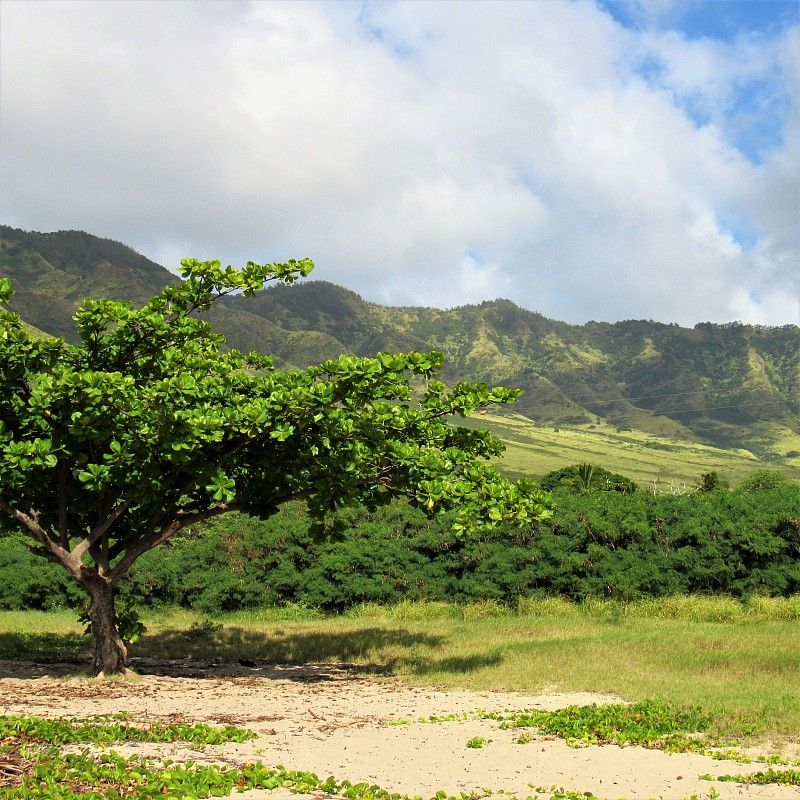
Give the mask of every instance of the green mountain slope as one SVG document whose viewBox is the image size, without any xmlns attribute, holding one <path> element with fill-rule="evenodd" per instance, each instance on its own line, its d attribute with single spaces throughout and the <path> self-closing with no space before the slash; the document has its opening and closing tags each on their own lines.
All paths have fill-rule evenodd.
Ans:
<svg viewBox="0 0 800 800">
<path fill-rule="evenodd" d="M 136 303 L 144 303 L 168 282 L 178 282 L 178 277 L 120 243 L 75 231 L 64 231 L 53 233 L 26 232 L 0 225 L 0 266 L 5 274 L 32 292 L 78 303 L 86 297 L 125 297 Z"/>
<path fill-rule="evenodd" d="M 574 426 L 555 426 L 538 424 L 518 414 L 490 414 L 468 419 L 466 425 L 487 428 L 507 445 L 500 467 L 511 477 L 540 476 L 569 464 L 585 462 L 601 465 L 608 470 L 628 477 L 647 489 L 661 493 L 683 493 L 693 491 L 702 475 L 713 472 L 733 487 L 753 472 L 766 467 L 765 463 L 747 450 L 721 449 L 694 442 L 657 436 L 636 430 L 620 431 L 605 423 Z M 777 469 L 796 480 L 800 480 L 800 468 L 780 463 L 769 468 Z"/>
<path fill-rule="evenodd" d="M 143 304 L 167 285 L 178 281 L 179 277 L 150 261 L 123 244 L 76 231 L 62 231 L 54 233 L 29 232 L 0 225 L 0 274 L 11 279 L 16 292 L 12 306 L 27 322 L 53 335 L 74 339 L 74 325 L 71 320 L 78 304 L 85 298 L 109 298 Z"/>
<path fill-rule="evenodd" d="M 771 459 L 792 459 L 800 448 L 800 330 L 795 325 L 776 328 L 702 323 L 691 329 L 645 321 L 572 325 L 551 320 L 502 299 L 445 311 L 427 308 L 389 308 L 366 302 L 352 292 L 322 281 L 287 287 L 275 287 L 262 292 L 250 310 L 294 332 L 315 331 L 333 337 L 349 352 L 367 356 L 379 349 L 438 349 L 448 356 L 445 380 L 467 379 L 506 384 L 527 389 L 514 410 L 538 421 L 557 425 L 605 422 L 621 430 L 630 429 L 728 448 L 744 448 Z M 299 347 L 289 352 L 276 345 L 272 352 L 298 366 L 313 362 Z"/>
<path fill-rule="evenodd" d="M 800 328 L 701 323 L 692 329 L 646 321 L 568 325 L 501 299 L 448 310 L 412 307 L 386 307 L 365 301 L 354 292 L 324 281 L 305 281 L 292 286 L 276 285 L 249 299 L 229 297 L 213 312 L 212 321 L 234 347 L 274 354 L 278 367 L 301 367 L 346 353 L 370 356 L 381 350 L 441 350 L 447 357 L 443 381 L 476 380 L 525 388 L 526 393 L 514 407 L 514 412 L 547 427 L 602 427 L 621 435 L 630 430 L 678 443 L 697 443 L 733 451 L 746 450 L 771 463 L 800 471 Z M 86 296 L 144 301 L 178 277 L 123 245 L 76 231 L 41 234 L 0 226 L 0 274 L 10 276 L 17 291 L 13 306 L 27 322 L 48 333 L 70 337 L 75 304 Z"/>
</svg>

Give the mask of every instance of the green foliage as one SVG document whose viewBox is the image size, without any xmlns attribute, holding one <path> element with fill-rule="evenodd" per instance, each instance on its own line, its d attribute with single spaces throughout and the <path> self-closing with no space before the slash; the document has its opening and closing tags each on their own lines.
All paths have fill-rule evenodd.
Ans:
<svg viewBox="0 0 800 800">
<path fill-rule="evenodd" d="M 126 653 L 114 625 L 126 626 L 130 642 L 141 632 L 136 619 L 113 618 L 113 588 L 139 558 L 189 525 L 238 509 L 266 519 L 288 500 L 304 497 L 318 539 L 335 531 L 334 510 L 359 503 L 373 509 L 400 495 L 432 515 L 454 508 L 453 528 L 459 535 L 504 524 L 527 525 L 549 517 L 553 499 L 529 481 L 508 482 L 489 461 L 504 449 L 485 431 L 451 426 L 448 421 L 481 407 L 514 402 L 520 391 L 459 382 L 450 390 L 433 378 L 444 362 L 441 352 L 380 353 L 374 358 L 344 356 L 301 371 L 276 372 L 269 357 L 221 349 L 224 339 L 196 316 L 233 292 L 249 298 L 269 280 L 289 285 L 312 270 L 310 260 L 261 265 L 250 262 L 241 270 L 212 261 L 183 260 L 183 284 L 168 286 L 141 309 L 122 301 L 87 299 L 76 312 L 79 345 L 31 336 L 15 313 L 0 310 L 0 528 L 27 536 L 30 551 L 62 566 L 93 598 L 87 613 L 96 642 L 95 670 L 121 670 Z M 216 606 L 241 604 L 241 588 L 233 581 L 217 588 Z M 0 279 L 0 302 L 7 302 L 13 293 L 9 279 Z"/>
<path fill-rule="evenodd" d="M 85 800 L 89 798 L 114 797 L 164 798 L 168 800 L 183 800 L 210 797 L 227 797 L 233 793 L 254 789 L 272 790 L 282 788 L 298 793 L 347 791 L 352 800 L 373 800 L 379 787 L 369 787 L 365 784 L 337 783 L 332 777 L 322 781 L 314 773 L 287 770 L 281 766 L 270 768 L 258 762 L 237 768 L 191 763 L 159 764 L 137 756 L 127 759 L 112 751 L 95 757 L 87 751 L 80 753 L 64 753 L 55 746 L 33 758 L 33 768 L 24 774 L 22 786 L 3 790 L 7 800 Z"/>
<path fill-rule="evenodd" d="M 139 611 L 134 608 L 130 607 L 122 610 L 116 609 L 115 622 L 118 633 L 126 645 L 136 642 L 146 633 L 147 629 L 143 622 L 141 622 Z"/>
<path fill-rule="evenodd" d="M 161 764 L 135 755 L 126 759 L 112 750 L 95 757 L 87 749 L 80 753 L 63 752 L 57 745 L 38 750 L 31 747 L 31 743 L 63 744 L 73 742 L 104 744 L 132 739 L 148 741 L 186 741 L 203 745 L 252 738 L 254 733 L 230 727 L 215 729 L 205 725 L 153 725 L 145 731 L 121 724 L 108 724 L 102 717 L 82 722 L 31 718 L 0 717 L 0 757 L 10 756 L 24 765 L 17 781 L 8 781 L 2 795 L 10 800 L 29 800 L 35 797 L 50 800 L 82 800 L 86 798 L 112 797 L 171 798 L 178 800 L 207 797 L 225 797 L 237 792 L 258 789 L 267 790 L 284 789 L 296 794 L 317 794 L 346 797 L 352 800 L 409 800 L 409 796 L 389 792 L 374 784 L 339 781 L 332 777 L 321 779 L 313 773 L 266 766 L 259 762 L 232 767 L 210 764 L 167 762 Z M 468 743 L 468 747 L 480 747 L 491 741 L 476 737 Z M 556 792 L 552 798 L 578 797 L 575 793 Z M 435 800 L 447 800 L 446 792 L 436 792 Z"/>
<path fill-rule="evenodd" d="M 203 723 L 193 724 L 164 724 L 154 721 L 144 728 L 133 726 L 122 720 L 118 721 L 110 720 L 106 717 L 98 717 L 87 720 L 54 718 L 0 716 L 0 742 L 12 737 L 28 742 L 37 742 L 55 745 L 75 743 L 109 744 L 122 741 L 167 742 L 183 741 L 196 744 L 211 745 L 229 742 L 242 742 L 257 737 L 254 732 L 237 728 L 233 726 L 213 727 Z"/>
<path fill-rule="evenodd" d="M 492 740 L 481 736 L 473 737 L 467 741 L 467 747 L 473 749 L 480 749 L 492 742 Z"/>
<path fill-rule="evenodd" d="M 378 785 L 318 777 L 314 773 L 250 763 L 235 767 L 212 764 L 169 762 L 160 763 L 135 755 L 126 759 L 112 750 L 94 756 L 87 748 L 79 753 L 62 751 L 58 745 L 77 743 L 106 745 L 126 741 L 174 742 L 183 741 L 200 746 L 252 739 L 256 734 L 230 726 L 216 728 L 206 725 L 163 725 L 155 722 L 142 729 L 125 723 L 123 714 L 115 718 L 97 717 L 87 720 L 71 720 L 0 716 L 0 758 L 22 766 L 10 772 L 2 795 L 10 800 L 28 800 L 33 797 L 51 800 L 77 800 L 90 797 L 192 798 L 228 796 L 238 791 L 283 789 L 298 794 L 318 794 L 347 797 L 351 800 L 409 800 L 408 796 L 383 790 Z M 541 732 L 565 737 L 572 746 L 595 744 L 638 744 L 671 750 L 700 752 L 708 744 L 703 735 L 710 719 L 698 709 L 676 709 L 654 701 L 627 705 L 571 707 L 553 712 L 535 710 L 501 714 L 478 711 L 467 716 L 498 720 L 501 728 L 537 727 Z M 770 769 L 746 775 L 724 775 L 715 780 L 755 784 L 800 785 L 797 769 Z M 595 795 L 552 787 L 535 789 L 553 800 L 574 800 Z M 479 749 L 493 741 L 478 735 L 467 742 L 467 748 Z M 435 793 L 435 800 L 447 800 L 446 792 Z M 519 741 L 530 741 L 530 735 L 523 734 Z"/>
<path fill-rule="evenodd" d="M 767 785 L 772 784 L 792 786 L 800 786 L 800 770 L 794 770 L 790 769 L 782 770 L 777 770 L 771 767 L 769 770 L 746 774 L 732 775 L 725 775 L 712 778 L 709 776 L 702 776 L 707 779 L 725 782 L 733 782 L 747 784 Z"/>
<path fill-rule="evenodd" d="M 541 488 L 547 491 L 568 491 L 574 494 L 586 494 L 593 491 L 613 491 L 623 493 L 632 493 L 638 490 L 637 483 L 621 475 L 609 471 L 599 466 L 587 463 L 581 463 L 553 471 L 540 478 L 538 482 Z"/>
<path fill-rule="evenodd" d="M 490 712 L 480 709 L 418 719 L 419 723 L 434 724 L 480 719 L 498 721 L 500 730 L 534 728 L 542 735 L 562 737 L 571 747 L 578 748 L 596 745 L 641 746 L 673 752 L 696 752 L 721 760 L 753 761 L 752 757 L 735 749 L 724 749 L 729 743 L 713 735 L 712 731 L 715 715 L 707 712 L 698 706 L 675 706 L 661 701 L 647 700 L 630 704 L 574 705 L 552 711 L 532 709 L 518 711 Z M 467 743 L 468 747 L 479 748 L 493 740 L 477 736 Z M 777 756 L 761 756 L 759 760 L 774 764 L 793 763 Z M 525 732 L 516 739 L 517 744 L 527 744 L 533 741 L 533 734 Z M 740 718 L 739 726 L 752 726 Z"/>
<path fill-rule="evenodd" d="M 76 609 L 85 606 L 86 595 L 78 585 L 59 565 L 43 561 L 25 547 L 23 536 L 0 536 L 0 608 L 7 610 L 37 609 L 50 610 L 65 607 Z"/>
<path fill-rule="evenodd" d="M 136 642 L 146 633 L 147 628 L 141 620 L 139 612 L 136 608 L 129 606 L 121 608 L 118 603 L 115 608 L 114 623 L 120 637 L 126 646 Z M 78 622 L 85 625 L 84 635 L 89 636 L 92 632 L 92 621 L 86 611 L 78 617 Z"/>
<path fill-rule="evenodd" d="M 800 487 L 789 485 L 777 490 L 757 493 L 722 492 L 677 496 L 600 492 L 585 496 L 563 496 L 551 518 L 534 530 L 496 530 L 463 540 L 453 534 L 447 517 L 432 520 L 410 505 L 394 504 L 371 512 L 341 511 L 339 518 L 343 541 L 316 543 L 310 538 L 302 507 L 292 506 L 265 523 L 240 515 L 209 521 L 198 536 L 175 543 L 157 559 L 148 557 L 143 572 L 134 572 L 128 590 L 142 603 L 163 602 L 197 608 L 205 613 L 295 602 L 338 612 L 365 602 L 392 603 L 423 600 L 468 603 L 488 599 L 515 605 L 519 597 L 557 594 L 576 600 L 599 596 L 623 600 L 694 593 L 727 593 L 736 597 L 795 594 L 800 591 L 800 541 L 796 519 L 800 519 Z"/>
<path fill-rule="evenodd" d="M 573 747 L 600 744 L 639 745 L 675 751 L 702 751 L 710 746 L 708 741 L 696 736 L 708 730 L 712 718 L 698 708 L 676 709 L 658 701 L 645 701 L 640 703 L 579 706 L 572 706 L 554 711 L 535 710 L 487 716 L 501 720 L 500 729 L 534 727 L 543 733 L 556 735 L 564 739 Z"/>
<path fill-rule="evenodd" d="M 722 480 L 716 471 L 711 471 L 702 475 L 698 487 L 698 491 L 707 492 L 727 488 L 727 484 Z"/>
<path fill-rule="evenodd" d="M 653 597 L 670 598 L 668 609 L 663 602 L 652 613 L 688 618 L 711 613 L 709 601 L 697 606 L 690 595 L 718 595 L 713 618 L 721 620 L 741 613 L 732 598 L 743 598 L 773 619 L 767 598 L 800 594 L 800 486 L 787 483 L 776 489 L 750 492 L 715 491 L 681 496 L 599 491 L 584 495 L 562 494 L 552 517 L 534 528 L 496 528 L 468 538 L 455 535 L 450 514 L 430 519 L 424 510 L 400 501 L 371 510 L 341 509 L 332 521 L 341 532 L 336 539 L 314 540 L 304 504 L 288 504 L 276 515 L 265 520 L 238 513 L 217 517 L 183 532 L 140 559 L 119 587 L 123 604 L 145 608 L 181 606 L 207 614 L 293 605 L 339 612 L 371 604 L 397 605 L 397 615 L 453 613 L 435 603 L 473 604 L 468 613 L 486 615 L 517 606 L 521 598 L 544 598 L 555 594 L 578 602 L 597 597 L 623 603 Z M 17 558 L 35 560 L 16 542 L 0 540 L 0 608 L 47 608 L 63 583 L 58 570 L 50 573 L 55 582 L 50 589 L 42 577 L 38 591 L 16 595 Z"/>
<path fill-rule="evenodd" d="M 598 493 L 578 498 L 564 497 L 548 529 L 549 536 L 540 536 L 540 559 L 552 565 L 545 588 L 576 599 L 590 595 L 633 599 L 645 595 L 725 592 L 740 597 L 755 594 L 777 595 L 797 593 L 800 582 L 797 558 L 800 549 L 795 522 L 800 512 L 800 487 L 788 484 L 782 489 L 748 495 L 729 492 L 714 492 L 681 496 L 663 495 Z"/>
<path fill-rule="evenodd" d="M 432 715 L 428 717 L 419 718 L 419 722 L 423 724 L 437 724 L 445 722 L 464 721 L 470 719 L 470 713 L 466 711 L 461 712 L 457 712 L 441 715 Z"/>
<path fill-rule="evenodd" d="M 226 797 L 236 793 L 259 789 L 267 791 L 282 789 L 293 794 L 315 794 L 346 797 L 350 800 L 411 800 L 409 795 L 387 791 L 374 784 L 337 780 L 332 776 L 322 779 L 313 773 L 287 769 L 282 766 L 272 768 L 258 762 L 236 768 L 194 763 L 158 763 L 136 756 L 126 759 L 113 751 L 94 757 L 87 750 L 79 754 L 62 752 L 57 748 L 51 748 L 32 759 L 32 768 L 24 773 L 20 787 L 4 789 L 4 797 L 10 800 L 93 800 L 103 797 L 121 798 L 134 795 L 140 798 L 163 798 L 167 800 L 195 800 L 208 797 Z M 595 796 L 589 792 L 580 792 L 553 787 L 537 789 L 537 798 L 546 796 L 552 800 L 584 800 Z M 439 790 L 431 800 L 465 800 L 466 795 L 455 798 Z"/>
<path fill-rule="evenodd" d="M 757 492 L 775 489 L 785 486 L 788 482 L 787 478 L 782 474 L 774 471 L 766 470 L 761 470 L 754 473 L 743 480 L 738 487 L 738 491 L 743 492 Z"/>
</svg>

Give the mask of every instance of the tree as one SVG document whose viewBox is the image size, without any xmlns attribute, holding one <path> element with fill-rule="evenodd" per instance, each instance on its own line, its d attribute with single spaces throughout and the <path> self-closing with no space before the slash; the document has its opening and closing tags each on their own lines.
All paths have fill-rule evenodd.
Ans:
<svg viewBox="0 0 800 800">
<path fill-rule="evenodd" d="M 141 309 L 124 302 L 86 300 L 75 315 L 80 344 L 32 336 L 16 314 L 0 309 L 0 527 L 24 533 L 31 551 L 62 566 L 89 595 L 88 617 L 94 641 L 93 670 L 99 674 L 124 672 L 127 652 L 119 633 L 114 606 L 115 587 L 139 557 L 192 524 L 236 509 L 266 518 L 288 500 L 304 498 L 321 532 L 330 511 L 356 503 L 372 507 L 402 494 L 431 514 L 457 508 L 455 529 L 462 533 L 507 522 L 525 525 L 549 517 L 552 498 L 529 481 L 509 482 L 488 461 L 503 449 L 487 432 L 451 426 L 447 419 L 490 404 L 514 402 L 520 391 L 462 383 L 449 390 L 433 376 L 444 360 L 440 353 L 379 354 L 374 358 L 341 357 L 302 371 L 274 371 L 270 357 L 223 350 L 223 338 L 196 314 L 207 311 L 218 298 L 236 291 L 250 297 L 268 281 L 291 283 L 314 268 L 309 260 L 263 265 L 250 262 L 241 270 L 186 258 L 182 263 L 183 284 L 168 287 Z M 0 279 L 0 301 L 7 302 L 13 293 L 8 279 Z"/>
<path fill-rule="evenodd" d="M 596 488 L 600 485 L 600 477 L 597 469 L 594 465 L 584 462 L 575 465 L 573 475 L 563 481 L 572 488 L 575 493 L 580 494 L 586 494 Z"/>
<path fill-rule="evenodd" d="M 571 466 L 560 468 L 541 477 L 538 481 L 540 488 L 550 491 L 558 491 L 563 489 L 573 494 L 583 495 L 596 491 L 610 491 L 622 493 L 632 493 L 638 490 L 636 483 L 624 476 L 609 471 L 599 466 L 583 462 Z"/>
<path fill-rule="evenodd" d="M 727 486 L 726 482 L 722 480 L 716 471 L 711 471 L 701 475 L 697 491 L 703 493 L 720 490 L 726 488 Z"/>
<path fill-rule="evenodd" d="M 737 491 L 745 493 L 768 491 L 782 487 L 788 483 L 788 478 L 780 472 L 768 470 L 757 470 L 746 477 L 739 485 Z"/>
</svg>

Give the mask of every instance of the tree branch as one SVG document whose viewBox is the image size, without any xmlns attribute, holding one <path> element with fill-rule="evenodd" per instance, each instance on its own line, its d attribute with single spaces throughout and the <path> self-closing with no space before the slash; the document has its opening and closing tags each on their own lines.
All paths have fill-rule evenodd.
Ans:
<svg viewBox="0 0 800 800">
<path fill-rule="evenodd" d="M 72 551 L 73 555 L 80 559 L 98 539 L 104 535 L 115 521 L 130 507 L 131 501 L 128 499 L 107 515 L 103 521 L 90 531 L 89 535 L 82 540 Z"/>
<path fill-rule="evenodd" d="M 50 554 L 49 558 L 61 564 L 76 578 L 80 575 L 80 558 L 59 544 L 38 521 L 39 512 L 33 509 L 26 513 L 14 508 L 4 501 L 0 500 L 0 508 L 14 518 L 24 526 L 26 534 L 36 541 Z"/>
<path fill-rule="evenodd" d="M 148 526 L 148 533 L 142 535 L 136 543 L 126 548 L 123 558 L 109 571 L 108 575 L 113 582 L 119 580 L 142 554 L 156 547 L 166 541 L 187 526 L 213 518 L 232 511 L 238 511 L 244 509 L 244 503 L 230 503 L 217 506 L 207 510 L 184 514 L 178 513 L 173 521 L 160 529 L 156 529 L 158 523 L 155 518 Z M 314 494 L 314 490 L 310 488 L 288 494 L 276 500 L 274 505 L 282 505 L 287 502 L 304 499 Z M 163 519 L 163 514 L 158 516 Z"/>
<path fill-rule="evenodd" d="M 179 516 L 166 526 L 156 530 L 154 521 L 149 525 L 150 533 L 140 537 L 136 543 L 126 549 L 123 558 L 107 573 L 114 583 L 121 578 L 141 555 L 168 540 L 186 526 L 212 518 L 231 511 L 241 510 L 242 504 L 221 504 L 205 511 Z"/>
</svg>

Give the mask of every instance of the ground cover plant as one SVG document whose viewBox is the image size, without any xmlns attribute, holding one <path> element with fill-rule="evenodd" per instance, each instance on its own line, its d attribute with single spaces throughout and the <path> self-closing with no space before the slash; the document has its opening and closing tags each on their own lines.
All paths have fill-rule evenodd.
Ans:
<svg viewBox="0 0 800 800">
<path fill-rule="evenodd" d="M 690 739 L 689 735 L 704 734 L 711 725 L 711 717 L 699 708 L 673 709 L 664 703 L 655 701 L 645 701 L 633 704 L 592 705 L 584 707 L 571 706 L 554 712 L 534 710 L 491 716 L 501 721 L 500 728 L 536 728 L 546 733 L 557 735 L 573 745 L 616 744 L 621 746 L 636 744 L 648 747 L 677 751 L 708 748 L 710 743 L 697 737 Z"/>
<path fill-rule="evenodd" d="M 97 800 L 101 798 L 158 798 L 162 800 L 198 800 L 209 797 L 223 797 L 251 789 L 285 789 L 294 794 L 321 793 L 325 796 L 341 797 L 350 800 L 411 800 L 408 795 L 389 792 L 374 784 L 352 782 L 346 779 L 339 781 L 331 776 L 323 780 L 313 773 L 287 770 L 281 766 L 270 768 L 259 762 L 238 769 L 192 764 L 161 765 L 137 758 L 125 759 L 112 752 L 95 758 L 86 754 L 63 754 L 54 748 L 37 759 L 30 759 L 21 767 L 13 767 L 3 796 L 9 800 Z M 594 797 L 593 793 L 553 788 L 539 788 L 529 800 L 585 800 Z M 438 792 L 431 800 L 473 800 L 472 796 L 450 797 L 444 792 Z M 716 796 L 712 791 L 707 797 L 711 800 Z M 696 795 L 686 800 L 700 800 Z"/>
<path fill-rule="evenodd" d="M 165 724 L 155 721 L 144 727 L 138 727 L 125 721 L 125 716 L 111 720 L 102 716 L 85 720 L 69 719 L 49 719 L 33 717 L 17 717 L 0 715 L 0 740 L 14 738 L 27 742 L 47 743 L 51 745 L 80 742 L 95 744 L 107 744 L 126 741 L 161 742 L 183 741 L 196 744 L 217 744 L 230 741 L 240 742 L 256 737 L 255 733 L 232 726 L 214 727 L 204 724 Z"/>
<path fill-rule="evenodd" d="M 717 780 L 725 782 L 730 782 L 754 784 L 779 784 L 796 786 L 800 786 L 800 771 L 791 769 L 779 770 L 772 768 L 765 771 L 759 771 L 745 774 L 733 775 L 726 775 L 715 778 L 708 777 L 709 780 Z"/>
<path fill-rule="evenodd" d="M 641 701 L 636 703 L 609 703 L 580 706 L 572 705 L 554 711 L 531 709 L 519 711 L 490 712 L 480 709 L 452 714 L 421 717 L 418 722 L 424 724 L 462 722 L 472 719 L 488 719 L 498 721 L 500 730 L 515 729 L 535 729 L 540 733 L 564 739 L 570 747 L 581 748 L 598 745 L 637 746 L 674 752 L 700 753 L 715 759 L 750 763 L 755 760 L 762 763 L 800 766 L 800 760 L 773 755 L 767 756 L 760 754 L 754 758 L 744 751 L 731 747 L 732 740 L 717 737 L 711 734 L 714 716 L 697 706 L 678 707 L 659 701 Z M 776 777 L 775 781 L 795 786 L 797 772 L 792 769 L 770 770 Z M 467 747 L 479 748 L 493 741 L 482 737 L 475 737 L 467 742 Z M 525 731 L 516 740 L 516 744 L 528 744 L 535 740 L 530 732 Z M 410 724 L 409 720 L 389 720 L 389 725 Z M 734 781 L 733 776 L 722 776 L 717 780 Z"/>
<path fill-rule="evenodd" d="M 296 792 L 320 790 L 352 798 L 399 797 L 380 790 L 378 786 L 355 785 L 330 778 L 322 782 L 314 773 L 290 772 L 281 767 L 267 768 L 261 763 L 237 769 L 198 766 L 193 763 L 160 765 L 135 757 L 125 760 L 113 752 L 94 758 L 86 749 L 79 755 L 62 753 L 56 745 L 68 742 L 104 743 L 133 739 L 144 741 L 186 741 L 202 745 L 249 739 L 255 734 L 229 726 L 216 730 L 208 726 L 154 725 L 141 729 L 99 718 L 76 720 L 0 717 L 0 777 L 5 784 L 4 796 L 11 798 L 48 797 L 53 800 L 90 796 L 113 797 L 124 796 L 185 798 L 226 795 L 235 789 L 284 787 Z M 502 721 L 500 727 L 534 727 L 587 744 L 613 743 L 680 748 L 674 744 L 676 733 L 704 727 L 706 719 L 696 711 L 674 714 L 664 705 L 640 704 L 633 706 L 573 707 L 557 712 L 532 711 L 513 714 L 483 714 L 483 716 Z M 771 768 L 751 776 L 758 782 L 797 785 L 796 771 Z M 475 736 L 465 746 L 476 749 L 490 745 L 493 740 Z M 425 722 L 451 721 L 446 716 Z M 737 776 L 724 776 L 722 780 L 735 780 Z"/>
<path fill-rule="evenodd" d="M 175 761 L 161 762 L 136 755 L 126 758 L 114 752 L 63 752 L 58 745 L 66 743 L 105 744 L 132 738 L 142 741 L 187 742 L 200 746 L 228 741 L 242 741 L 255 735 L 231 726 L 216 730 L 210 726 L 150 725 L 144 730 L 99 717 L 83 720 L 0 717 L 0 789 L 9 800 L 27 800 L 34 797 L 52 800 L 86 800 L 90 798 L 163 797 L 181 800 L 226 795 L 248 789 L 287 789 L 293 793 L 321 792 L 354 800 L 407 800 L 407 795 L 387 792 L 376 785 L 319 777 L 313 773 L 267 766 L 260 762 L 234 767 Z M 571 707 L 554 712 L 533 710 L 513 713 L 488 713 L 477 710 L 474 715 L 498 721 L 500 728 L 536 727 L 542 732 L 567 738 L 572 746 L 604 744 L 630 745 L 636 744 L 673 750 L 699 750 L 708 743 L 682 735 L 707 728 L 708 718 L 698 709 L 674 710 L 663 704 L 643 703 L 632 705 Z M 800 773 L 790 767 L 773 767 L 746 775 L 724 775 L 719 780 L 767 784 L 800 785 Z M 592 793 L 553 789 L 536 791 L 553 800 L 593 797 Z M 493 739 L 477 736 L 466 742 L 466 748 L 479 749 L 490 746 Z M 431 723 L 461 721 L 467 716 L 462 714 L 419 720 Z M 437 792 L 435 800 L 446 800 L 446 792 Z"/>
<path fill-rule="evenodd" d="M 280 767 L 272 769 L 259 763 L 236 769 L 187 763 L 160 763 L 137 757 L 125 758 L 112 751 L 97 756 L 84 749 L 80 754 L 64 752 L 56 745 L 71 742 L 107 744 L 131 739 L 153 742 L 187 742 L 201 745 L 244 740 L 256 736 L 252 732 L 229 726 L 216 730 L 206 725 L 151 725 L 144 729 L 114 723 L 110 725 L 98 719 L 66 721 L 26 717 L 0 717 L 0 792 L 10 800 L 40 798 L 48 800 L 87 800 L 93 798 L 149 797 L 182 800 L 214 796 L 224 796 L 250 788 L 288 788 L 295 792 L 320 790 L 335 792 L 342 788 L 333 780 L 322 781 L 311 773 L 290 772 Z"/>
</svg>

